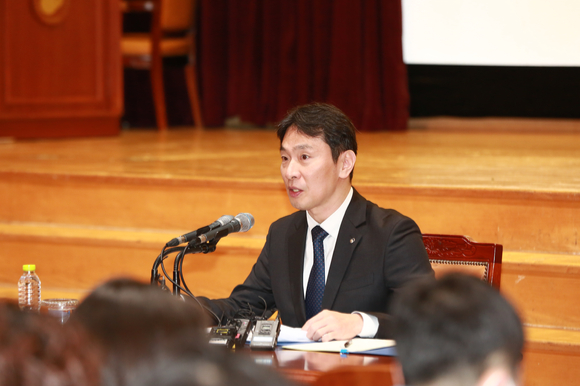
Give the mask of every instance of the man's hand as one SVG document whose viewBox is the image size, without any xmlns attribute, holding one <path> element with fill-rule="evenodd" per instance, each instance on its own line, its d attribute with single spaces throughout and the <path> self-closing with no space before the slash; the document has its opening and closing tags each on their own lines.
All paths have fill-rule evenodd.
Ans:
<svg viewBox="0 0 580 386">
<path fill-rule="evenodd" d="M 342 340 L 351 339 L 358 335 L 362 330 L 363 326 L 363 319 L 361 315 L 357 314 L 346 314 L 328 310 L 324 310 L 319 313 L 307 321 L 301 329 L 307 331 L 307 337 L 312 340 L 316 341 L 321 340 L 325 342 L 333 340 Z"/>
</svg>

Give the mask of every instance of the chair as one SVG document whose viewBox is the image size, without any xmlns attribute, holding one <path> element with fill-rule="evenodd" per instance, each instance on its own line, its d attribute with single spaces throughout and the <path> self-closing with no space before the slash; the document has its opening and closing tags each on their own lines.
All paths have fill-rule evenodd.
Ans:
<svg viewBox="0 0 580 386">
<path fill-rule="evenodd" d="M 151 28 L 149 33 L 129 33 L 123 34 L 121 45 L 124 67 L 139 69 L 149 69 L 154 100 L 157 128 L 162 131 L 167 129 L 167 120 L 164 87 L 163 82 L 163 58 L 169 58 L 184 57 L 188 60 L 184 67 L 186 81 L 194 123 L 197 128 L 203 127 L 197 81 L 195 53 L 196 48 L 194 28 L 196 0 L 122 0 L 121 5 L 122 12 L 151 12 Z"/>
<path fill-rule="evenodd" d="M 312 384 L 314 386 L 338 386 L 342 385 L 349 386 L 390 386 L 403 383 L 397 381 L 397 377 L 392 371 L 390 365 L 357 365 L 355 366 L 346 366 L 337 368 L 321 374 Z"/>
<path fill-rule="evenodd" d="M 500 286 L 502 255 L 503 249 L 501 244 L 479 243 L 475 242 L 463 236 L 447 235 L 423 234 L 423 241 L 436 277 L 452 271 L 458 271 L 477 276 L 486 281 L 499 290 Z"/>
</svg>

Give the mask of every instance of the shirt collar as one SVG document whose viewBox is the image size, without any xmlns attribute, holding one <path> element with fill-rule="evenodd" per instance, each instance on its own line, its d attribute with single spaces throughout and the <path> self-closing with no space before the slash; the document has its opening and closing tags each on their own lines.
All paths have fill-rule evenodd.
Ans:
<svg viewBox="0 0 580 386">
<path fill-rule="evenodd" d="M 309 232 L 313 228 L 319 224 L 331 237 L 337 238 L 341 224 L 347 209 L 349 205 L 353 195 L 353 188 L 351 187 L 349 192 L 347 196 L 339 208 L 332 214 L 322 223 L 320 224 L 315 221 L 307 211 L 307 220 Z"/>
</svg>

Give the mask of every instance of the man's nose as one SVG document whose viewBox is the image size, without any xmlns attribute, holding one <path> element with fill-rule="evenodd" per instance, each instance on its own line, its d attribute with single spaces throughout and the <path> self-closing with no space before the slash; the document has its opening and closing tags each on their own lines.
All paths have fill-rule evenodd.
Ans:
<svg viewBox="0 0 580 386">
<path fill-rule="evenodd" d="M 297 163 L 293 160 L 289 160 L 285 168 L 284 172 L 287 179 L 293 179 L 298 178 L 299 174 L 299 168 Z"/>
</svg>

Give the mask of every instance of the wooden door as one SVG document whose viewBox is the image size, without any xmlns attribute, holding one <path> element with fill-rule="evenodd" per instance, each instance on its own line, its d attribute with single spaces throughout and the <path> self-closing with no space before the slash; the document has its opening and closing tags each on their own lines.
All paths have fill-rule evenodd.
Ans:
<svg viewBox="0 0 580 386">
<path fill-rule="evenodd" d="M 76 136 L 113 135 L 119 132 L 119 121 L 122 110 L 122 71 L 120 55 L 120 40 L 121 28 L 119 0 L 0 0 L 0 137 L 30 138 Z"/>
</svg>

